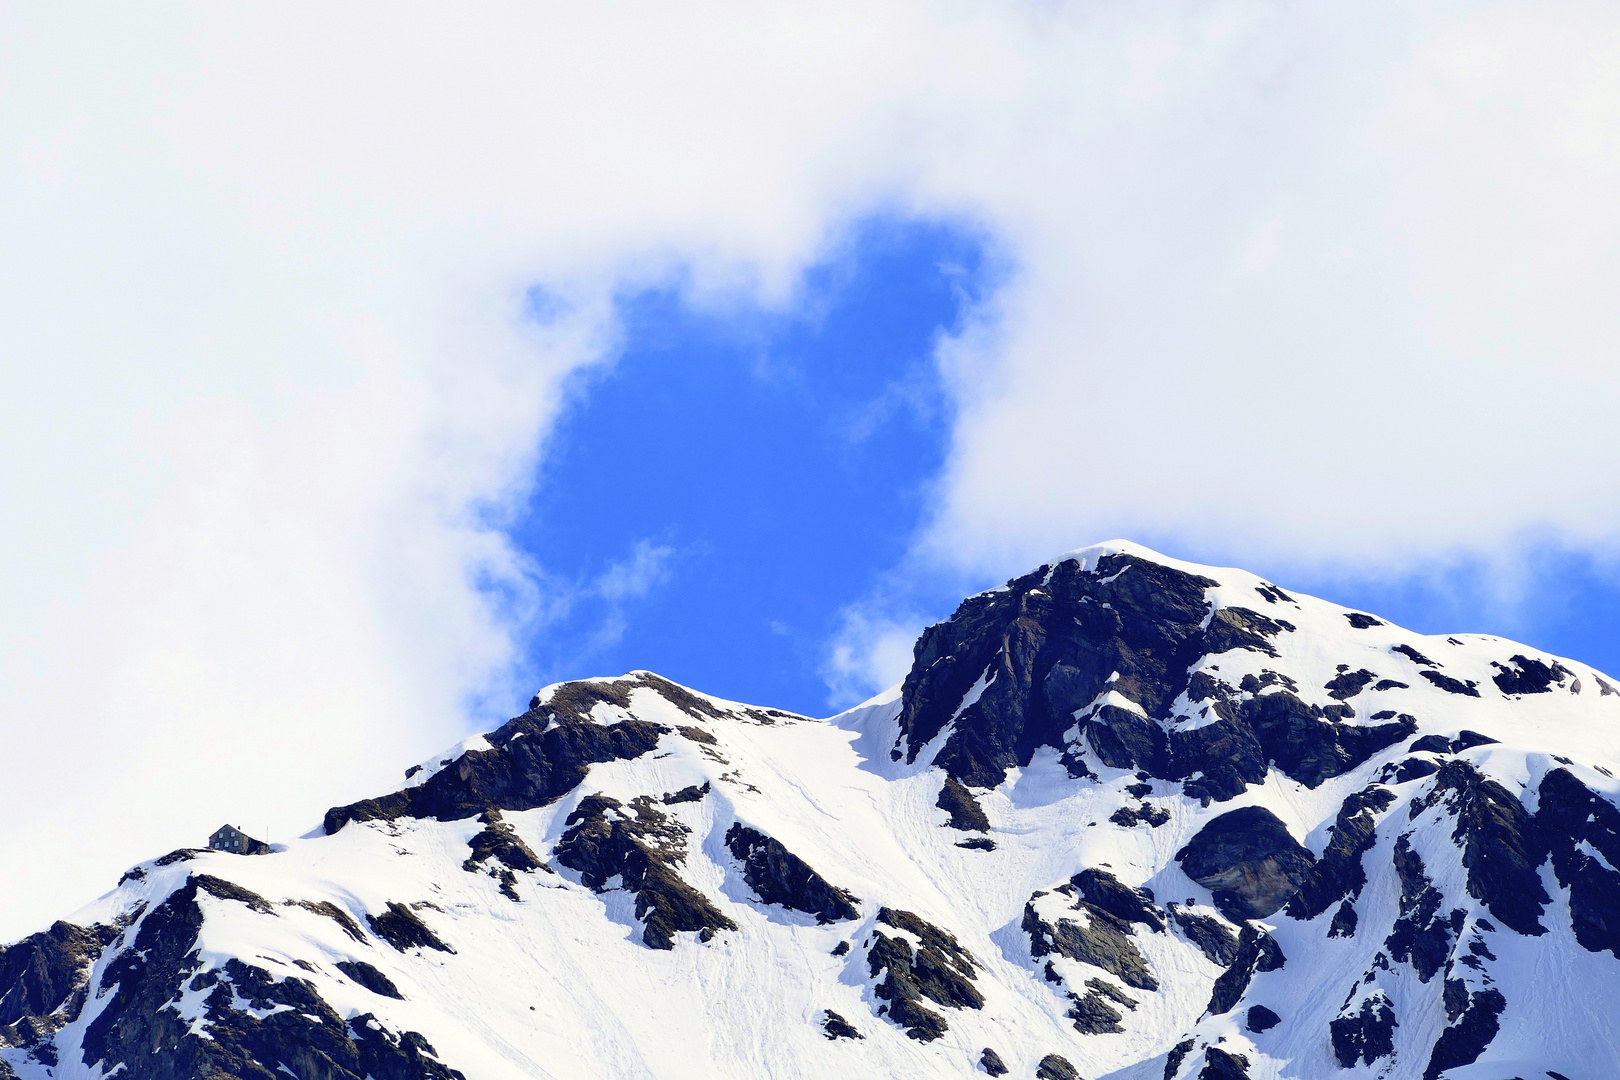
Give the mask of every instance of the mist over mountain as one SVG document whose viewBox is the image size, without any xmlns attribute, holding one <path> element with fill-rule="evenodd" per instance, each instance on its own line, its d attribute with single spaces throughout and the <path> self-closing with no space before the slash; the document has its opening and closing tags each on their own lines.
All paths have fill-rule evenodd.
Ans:
<svg viewBox="0 0 1620 1080">
<path fill-rule="evenodd" d="M 647 672 L 547 686 L 507 723 L 408 769 L 399 788 L 328 809 L 310 834 L 258 856 L 187 846 L 134 866 L 97 902 L 0 952 L 0 1078 L 298 1079 L 1011 1076 L 1215 1080 L 1303 1077 L 1563 1080 L 1620 1075 L 1612 1027 L 1620 986 L 1620 687 L 1592 667 L 1490 635 L 1425 636 L 1233 569 L 1188 564 L 1122 541 L 1075 551 L 976 597 L 921 635 L 903 685 L 828 720 L 717 699 Z"/>
</svg>

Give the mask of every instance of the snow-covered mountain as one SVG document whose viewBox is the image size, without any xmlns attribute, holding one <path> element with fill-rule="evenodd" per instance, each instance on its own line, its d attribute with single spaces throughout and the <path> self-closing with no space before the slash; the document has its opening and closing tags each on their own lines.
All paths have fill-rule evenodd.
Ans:
<svg viewBox="0 0 1620 1080">
<path fill-rule="evenodd" d="M 73 917 L 0 952 L 0 1077 L 250 1078 L 672 1078 L 1037 1076 L 1223 1080 L 1240 1077 L 1589 1078 L 1620 1076 L 1620 781 L 1620 691 L 1591 667 L 1490 636 L 1426 637 L 1234 570 L 1195 566 L 1119 542 L 1075 552 L 978 597 L 923 634 L 903 686 L 827 721 L 718 700 L 645 673 L 549 686 L 517 718 L 410 771 L 400 790 L 327 811 L 322 829 L 264 857 L 182 849 L 132 868 L 112 891 Z"/>
</svg>

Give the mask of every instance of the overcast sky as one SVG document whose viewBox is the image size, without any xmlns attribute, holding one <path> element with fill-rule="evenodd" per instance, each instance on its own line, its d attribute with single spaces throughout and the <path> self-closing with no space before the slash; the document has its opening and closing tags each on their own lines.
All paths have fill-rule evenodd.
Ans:
<svg viewBox="0 0 1620 1080">
<path fill-rule="evenodd" d="M 1129 535 L 1188 557 L 1246 563 L 1285 582 L 1383 589 L 1416 621 L 1487 610 L 1510 626 L 1539 582 L 1587 599 L 1583 625 L 1608 626 L 1620 516 L 1620 9 L 1613 4 L 883 3 L 844 5 L 482 5 L 447 16 L 423 5 L 13 5 L 0 18 L 0 809 L 0 939 L 24 933 L 102 892 L 134 861 L 202 839 L 224 819 L 281 840 L 316 826 L 324 807 L 388 789 L 409 764 L 522 707 L 538 679 L 658 665 L 720 693 L 779 689 L 791 707 L 826 711 L 902 672 L 912 634 L 951 597 L 1093 540 Z M 746 602 L 722 599 L 775 572 Z"/>
</svg>

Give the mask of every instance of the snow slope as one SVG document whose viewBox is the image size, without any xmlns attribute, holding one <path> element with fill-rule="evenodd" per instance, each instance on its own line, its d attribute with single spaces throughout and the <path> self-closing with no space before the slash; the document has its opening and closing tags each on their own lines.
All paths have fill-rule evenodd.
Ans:
<svg viewBox="0 0 1620 1080">
<path fill-rule="evenodd" d="M 7 948 L 0 965 L 0 1077 L 235 1076 L 545 1078 L 955 1077 L 1002 1067 L 1013 1077 L 1595 1077 L 1620 1075 L 1611 1021 L 1620 999 L 1620 814 L 1620 694 L 1601 672 L 1491 636 L 1422 636 L 1230 569 L 1193 566 L 1119 541 L 1075 552 L 978 598 L 923 637 L 907 684 L 827 721 L 721 701 L 642 673 L 546 688 L 523 716 L 416 769 L 398 793 L 328 812 L 325 828 L 260 858 L 185 849 L 133 868 L 117 888 L 52 930 Z"/>
</svg>

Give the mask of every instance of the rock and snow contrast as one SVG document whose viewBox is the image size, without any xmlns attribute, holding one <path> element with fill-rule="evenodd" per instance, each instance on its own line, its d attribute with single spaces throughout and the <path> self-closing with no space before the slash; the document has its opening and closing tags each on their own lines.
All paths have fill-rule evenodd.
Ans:
<svg viewBox="0 0 1620 1080">
<path fill-rule="evenodd" d="M 1620 1075 L 1620 781 L 1620 691 L 1591 667 L 1490 636 L 1423 636 L 1234 570 L 1194 566 L 1120 542 L 1073 553 L 964 604 L 922 635 L 903 686 L 827 721 L 718 700 L 643 672 L 547 687 L 521 716 L 409 772 L 400 790 L 326 811 L 323 828 L 266 856 L 182 849 L 132 868 L 111 892 L 73 917 L 0 951 L 0 1077 L 247 1078 L 317 1080 L 1000 1076 L 1225 1080 L 1298 1077 L 1579 1080 Z"/>
</svg>

